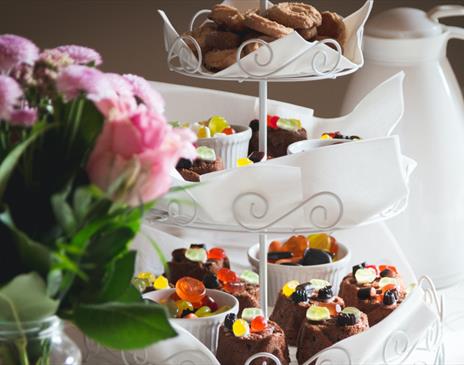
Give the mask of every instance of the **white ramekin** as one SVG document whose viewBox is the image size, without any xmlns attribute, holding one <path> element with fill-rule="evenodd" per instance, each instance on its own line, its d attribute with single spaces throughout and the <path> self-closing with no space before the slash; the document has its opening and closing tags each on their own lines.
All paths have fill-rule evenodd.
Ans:
<svg viewBox="0 0 464 365">
<path fill-rule="evenodd" d="M 287 151 L 288 154 L 294 154 L 302 152 L 307 152 L 307 151 L 322 147 L 343 143 L 347 142 L 351 142 L 351 140 L 341 139 L 307 139 L 309 140 L 304 140 L 293 143 L 288 146 Z"/>
<path fill-rule="evenodd" d="M 268 302 L 270 306 L 274 306 L 280 291 L 284 284 L 291 280 L 298 280 L 300 283 L 307 282 L 312 279 L 322 279 L 327 281 L 332 284 L 334 293 L 337 294 L 342 280 L 349 270 L 348 266 L 351 258 L 351 253 L 345 245 L 338 243 L 339 247 L 339 258 L 337 261 L 327 264 L 308 266 L 291 266 L 268 263 Z M 254 271 L 259 272 L 259 244 L 256 244 L 248 249 L 248 259 Z"/>
<path fill-rule="evenodd" d="M 190 319 L 178 318 L 169 318 L 170 321 L 184 328 L 200 341 L 214 353 L 217 347 L 218 333 L 219 327 L 224 321 L 226 315 L 230 313 L 237 314 L 239 307 L 238 300 L 233 296 L 227 293 L 218 290 L 210 289 L 206 289 L 206 294 L 214 299 L 219 307 L 227 305 L 231 307 L 231 309 L 225 312 L 213 316 Z M 167 298 L 176 291 L 174 288 L 170 288 L 151 292 L 144 294 L 142 298 L 158 302 L 162 299 Z"/>
<path fill-rule="evenodd" d="M 249 141 L 251 140 L 252 132 L 250 128 L 246 126 L 236 125 L 231 126 L 237 133 L 230 135 L 219 135 L 209 138 L 204 138 L 198 139 L 196 143 L 200 146 L 206 146 L 215 150 L 216 155 L 221 157 L 224 162 L 224 167 L 227 169 L 236 167 L 237 160 L 248 156 Z"/>
</svg>

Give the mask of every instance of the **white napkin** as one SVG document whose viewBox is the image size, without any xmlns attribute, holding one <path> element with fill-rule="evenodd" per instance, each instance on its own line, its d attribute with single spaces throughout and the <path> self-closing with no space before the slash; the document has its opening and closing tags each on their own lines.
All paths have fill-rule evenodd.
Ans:
<svg viewBox="0 0 464 365">
<path fill-rule="evenodd" d="M 262 47 L 256 51 L 242 58 L 242 65 L 249 72 L 255 75 L 266 75 L 272 73 L 272 76 L 285 77 L 293 77 L 303 75 L 317 75 L 321 72 L 326 72 L 336 67 L 339 54 L 327 45 L 305 41 L 296 31 L 286 36 L 269 44 L 273 56 L 272 61 L 265 66 L 260 66 L 255 62 L 256 58 L 262 62 L 269 60 L 269 49 Z M 363 28 L 373 4 L 373 0 L 367 0 L 365 4 L 357 11 L 344 19 L 347 35 L 347 39 L 344 46 L 344 52 L 336 69 L 348 73 L 357 69 L 362 66 L 364 61 L 361 48 Z M 193 68 L 198 64 L 197 58 L 183 42 L 178 42 L 171 55 L 178 56 L 181 65 Z M 166 52 L 169 52 L 179 35 L 164 12 L 160 10 L 158 11 L 164 22 L 163 28 Z M 215 77 L 233 77 L 243 79 L 250 77 L 237 64 L 233 65 L 215 74 L 211 73 L 202 66 L 199 73 Z M 228 0 L 223 2 L 234 6 L 241 10 L 252 8 L 259 8 L 259 0 Z M 275 69 L 280 71 L 274 73 Z M 268 2 L 269 6 L 273 4 Z"/>
</svg>

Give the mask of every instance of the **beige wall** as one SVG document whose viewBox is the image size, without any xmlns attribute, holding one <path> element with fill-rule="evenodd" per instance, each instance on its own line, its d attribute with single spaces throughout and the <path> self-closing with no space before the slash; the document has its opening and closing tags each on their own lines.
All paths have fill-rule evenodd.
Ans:
<svg viewBox="0 0 464 365">
<path fill-rule="evenodd" d="M 62 44 L 80 44 L 95 48 L 104 56 L 104 70 L 116 72 L 139 74 L 149 79 L 209 88 L 228 90 L 251 95 L 257 94 L 257 85 L 253 83 L 216 82 L 197 80 L 181 76 L 168 71 L 165 61 L 166 56 L 162 48 L 161 21 L 155 9 L 164 9 L 173 20 L 174 25 L 180 30 L 185 30 L 192 15 L 199 9 L 208 8 L 219 1 L 212 0 L 27 0 L 0 0 L 0 33 L 16 33 L 30 38 L 43 48 L 56 46 Z M 271 98 L 282 100 L 314 108 L 320 116 L 332 116 L 337 115 L 343 93 L 350 76 L 334 80 L 286 84 L 272 84 L 269 92 Z M 430 0 L 375 0 L 374 13 L 393 7 L 404 6 L 412 6 L 427 10 L 436 5 L 448 3 L 448 1 Z M 348 15 L 363 4 L 365 0 L 311 0 L 312 4 L 321 9 L 332 9 L 343 15 Z M 464 42 L 452 40 L 449 45 L 448 51 L 451 62 L 461 84 L 464 85 Z M 464 27 L 464 17 L 447 19 L 445 23 Z M 450 0 L 449 3 L 464 4 L 462 0 Z"/>
</svg>

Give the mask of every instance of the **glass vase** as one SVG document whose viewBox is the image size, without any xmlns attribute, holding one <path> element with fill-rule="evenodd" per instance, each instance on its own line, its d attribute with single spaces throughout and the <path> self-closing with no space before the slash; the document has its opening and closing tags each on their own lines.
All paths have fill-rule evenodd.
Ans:
<svg viewBox="0 0 464 365">
<path fill-rule="evenodd" d="M 0 321 L 0 365 L 81 365 L 81 354 L 79 349 L 75 343 L 64 333 L 62 323 L 58 317 L 53 316 L 43 320 L 31 322 L 4 322 Z"/>
</svg>

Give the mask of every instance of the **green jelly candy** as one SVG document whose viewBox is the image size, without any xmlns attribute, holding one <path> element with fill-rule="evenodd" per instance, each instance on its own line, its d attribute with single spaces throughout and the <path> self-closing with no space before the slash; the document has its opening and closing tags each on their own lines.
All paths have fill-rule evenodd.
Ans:
<svg viewBox="0 0 464 365">
<path fill-rule="evenodd" d="M 301 121 L 297 119 L 291 119 L 279 118 L 279 119 L 277 122 L 277 126 L 282 129 L 291 131 L 295 131 L 301 128 L 302 126 Z"/>
<path fill-rule="evenodd" d="M 230 310 L 231 308 L 231 307 L 227 305 L 219 307 L 215 312 L 211 313 L 214 314 L 218 314 L 226 312 Z"/>
<path fill-rule="evenodd" d="M 188 248 L 185 253 L 185 257 L 189 260 L 195 262 L 200 262 L 205 263 L 207 260 L 207 252 L 205 249 L 201 248 Z"/>
<path fill-rule="evenodd" d="M 216 155 L 215 150 L 206 146 L 199 146 L 196 150 L 197 155 L 199 159 L 206 161 L 215 161 L 216 159 Z"/>
<path fill-rule="evenodd" d="M 328 281 L 320 279 L 312 279 L 311 278 L 310 283 L 314 288 L 315 290 L 319 290 L 330 285 L 331 285 Z"/>
<path fill-rule="evenodd" d="M 340 312 L 343 313 L 348 314 L 352 314 L 356 317 L 356 321 L 359 321 L 361 316 L 361 311 L 358 309 L 354 307 L 346 307 Z"/>
<path fill-rule="evenodd" d="M 392 285 L 399 286 L 399 283 L 397 279 L 395 278 L 386 277 L 382 277 L 379 282 L 379 288 L 381 289 L 387 285 L 394 284 Z"/>
<path fill-rule="evenodd" d="M 149 285 L 146 280 L 135 277 L 135 278 L 132 279 L 132 283 L 135 287 L 138 290 L 142 293 L 146 290 Z"/>
<path fill-rule="evenodd" d="M 328 308 L 314 305 L 309 307 L 306 313 L 306 318 L 311 321 L 321 321 L 325 320 L 330 319 L 330 312 Z"/>
<path fill-rule="evenodd" d="M 207 306 L 203 306 L 196 310 L 195 315 L 199 317 L 206 317 L 212 315 L 211 308 Z"/>
<path fill-rule="evenodd" d="M 217 133 L 222 133 L 224 129 L 228 128 L 230 127 L 226 119 L 220 116 L 216 115 L 212 116 L 209 120 L 208 126 L 211 132 L 212 137 L 213 136 Z"/>
<path fill-rule="evenodd" d="M 256 273 L 250 270 L 246 270 L 241 273 L 240 278 L 248 283 L 256 285 L 260 284 L 259 283 L 259 275 Z"/>
<path fill-rule="evenodd" d="M 362 284 L 370 283 L 374 281 L 376 279 L 377 275 L 376 271 L 372 268 L 364 268 L 356 270 L 355 275 L 355 276 L 357 283 Z"/>
<path fill-rule="evenodd" d="M 245 321 L 250 322 L 256 317 L 259 316 L 263 316 L 263 311 L 259 308 L 245 308 L 242 312 L 241 318 L 245 320 Z"/>
</svg>

